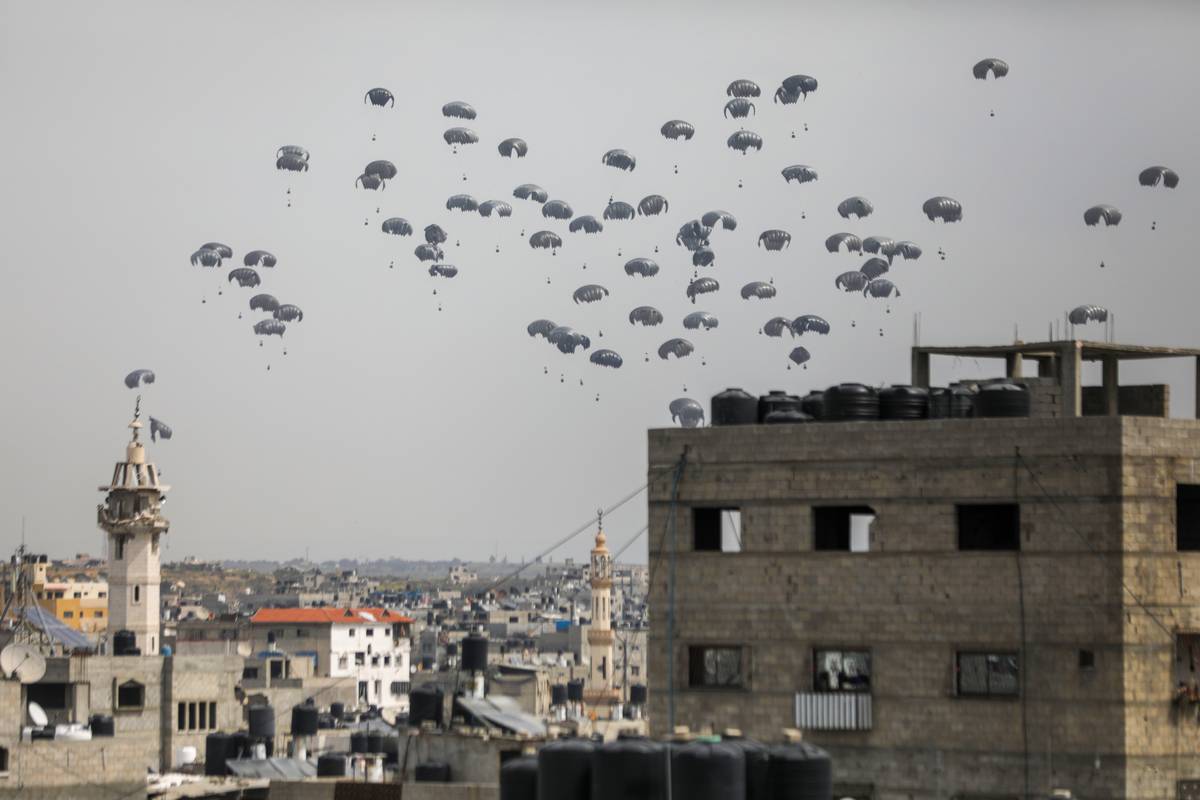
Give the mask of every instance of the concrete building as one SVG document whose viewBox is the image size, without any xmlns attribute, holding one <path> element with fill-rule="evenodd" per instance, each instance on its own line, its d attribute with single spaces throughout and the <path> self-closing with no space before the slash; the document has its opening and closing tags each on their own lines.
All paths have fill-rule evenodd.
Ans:
<svg viewBox="0 0 1200 800">
<path fill-rule="evenodd" d="M 101 633 L 107 629 L 108 585 L 106 581 L 68 580 L 52 580 L 48 575 L 49 559 L 47 555 L 31 555 L 22 563 L 21 568 L 25 573 L 25 581 L 36 603 L 48 611 L 72 629 L 89 634 Z"/>
<path fill-rule="evenodd" d="M 1008 376 L 1030 384 L 1033 417 L 939 419 L 654 430 L 649 433 L 651 593 L 654 621 L 649 640 L 650 716 L 656 734 L 685 723 L 695 729 L 734 726 L 764 738 L 792 725 L 833 754 L 837 797 L 917 798 L 1046 796 L 1058 787 L 1088 798 L 1185 798 L 1200 790 L 1200 480 L 1200 421 L 1167 418 L 1167 387 L 1119 386 L 1117 365 L 1126 358 L 1200 357 L 1200 351 L 1081 342 L 1057 342 L 997 348 L 914 348 L 914 384 L 929 385 L 931 354 L 1003 358 Z M 1081 386 L 1082 362 L 1103 362 L 1105 386 Z M 720 535 L 724 511 L 740 512 L 740 543 Z M 1022 378 L 1022 362 L 1038 361 L 1038 378 Z"/>
</svg>

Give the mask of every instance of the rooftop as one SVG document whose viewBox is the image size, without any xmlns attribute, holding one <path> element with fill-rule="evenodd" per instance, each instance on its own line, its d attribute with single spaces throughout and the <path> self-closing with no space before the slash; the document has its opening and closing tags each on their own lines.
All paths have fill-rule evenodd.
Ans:
<svg viewBox="0 0 1200 800">
<path fill-rule="evenodd" d="M 395 611 L 383 608 L 263 608 L 257 611 L 251 619 L 251 623 L 316 624 L 334 624 L 412 623 L 414 620 Z"/>
</svg>

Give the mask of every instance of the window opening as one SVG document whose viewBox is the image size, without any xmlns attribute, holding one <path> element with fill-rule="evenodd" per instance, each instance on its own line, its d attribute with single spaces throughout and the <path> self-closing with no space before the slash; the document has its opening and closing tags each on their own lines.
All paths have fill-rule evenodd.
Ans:
<svg viewBox="0 0 1200 800">
<path fill-rule="evenodd" d="M 694 646 L 689 648 L 689 685 L 694 688 L 741 688 L 744 684 L 742 660 L 743 648 L 735 646 Z"/>
<path fill-rule="evenodd" d="M 958 652 L 957 657 L 957 693 L 963 696 L 1016 696 L 1019 692 L 1019 663 L 1018 654 L 1014 652 Z"/>
<path fill-rule="evenodd" d="M 1018 504 L 973 504 L 957 506 L 958 540 L 960 550 L 969 551 L 1020 550 L 1020 508 Z"/>
<path fill-rule="evenodd" d="M 861 650 L 815 650 L 814 654 L 813 667 L 813 686 L 815 692 L 869 692 L 871 688 L 871 660 L 869 651 Z"/>
<path fill-rule="evenodd" d="M 875 511 L 869 506 L 821 506 L 813 508 L 814 549 L 820 551 L 834 551 L 867 552 L 870 548 L 871 529 L 876 517 Z"/>
</svg>

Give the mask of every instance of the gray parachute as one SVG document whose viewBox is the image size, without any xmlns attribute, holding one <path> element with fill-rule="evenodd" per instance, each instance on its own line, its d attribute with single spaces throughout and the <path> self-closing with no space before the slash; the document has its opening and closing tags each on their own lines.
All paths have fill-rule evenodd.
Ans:
<svg viewBox="0 0 1200 800">
<path fill-rule="evenodd" d="M 387 180 L 393 179 L 397 173 L 397 169 L 392 162 L 385 160 L 377 160 L 369 163 L 365 166 L 363 172 L 367 174 L 377 175 Z"/>
<path fill-rule="evenodd" d="M 514 137 L 502 140 L 498 146 L 498 150 L 501 156 L 510 158 L 515 157 L 520 158 L 525 157 L 528 151 L 528 144 L 522 139 Z"/>
<path fill-rule="evenodd" d="M 479 205 L 477 200 L 470 195 L 464 194 L 456 194 L 447 199 L 445 206 L 449 210 L 457 210 L 463 212 L 474 212 L 478 210 Z"/>
<path fill-rule="evenodd" d="M 603 213 L 604 220 L 629 220 L 634 218 L 636 214 L 634 207 L 625 201 L 617 201 L 609 202 Z"/>
<path fill-rule="evenodd" d="M 702 277 L 689 282 L 686 292 L 694 305 L 697 296 L 715 292 L 720 289 L 720 284 L 716 279 L 709 277 Z"/>
<path fill-rule="evenodd" d="M 828 322 L 819 316 L 813 315 L 802 315 L 791 321 L 791 329 L 795 335 L 801 335 L 806 332 L 810 332 L 825 335 L 829 334 L 831 328 Z"/>
<path fill-rule="evenodd" d="M 378 174 L 368 173 L 364 173 L 357 177 L 355 184 L 366 190 L 378 190 L 386 188 L 386 182 L 384 178 Z"/>
<path fill-rule="evenodd" d="M 859 270 L 871 280 L 878 278 L 889 271 L 889 262 L 879 257 L 873 257 L 866 260 Z"/>
<path fill-rule="evenodd" d="M 833 253 L 837 253 L 844 244 L 847 252 L 862 252 L 863 246 L 862 242 L 859 237 L 851 233 L 845 232 L 839 232 L 828 237 L 825 241 L 825 246 L 828 252 Z"/>
<path fill-rule="evenodd" d="M 477 114 L 474 108 L 466 102 L 458 101 L 452 101 L 442 106 L 442 113 L 444 117 L 472 120 L 476 118 Z"/>
<path fill-rule="evenodd" d="M 610 349 L 600 349 L 595 351 L 590 355 L 589 360 L 591 363 L 616 369 L 621 367 L 623 363 L 622 357 L 617 353 Z"/>
<path fill-rule="evenodd" d="M 430 266 L 428 271 L 430 276 L 436 277 L 454 278 L 458 273 L 458 269 L 456 266 L 447 264 L 434 264 Z"/>
<path fill-rule="evenodd" d="M 906 260 L 918 260 L 922 254 L 922 250 L 916 243 L 909 241 L 901 241 L 896 244 L 894 255 L 900 256 Z"/>
<path fill-rule="evenodd" d="M 680 227 L 676 237 L 676 243 L 692 252 L 708 245 L 712 229 L 704 224 L 699 220 L 693 219 Z"/>
<path fill-rule="evenodd" d="M 769 251 L 780 251 L 789 246 L 792 238 L 790 234 L 786 231 L 778 229 L 769 229 L 761 233 L 758 239 L 758 246 L 763 247 Z"/>
<path fill-rule="evenodd" d="M 424 237 L 427 243 L 437 245 L 445 243 L 449 237 L 446 231 L 436 224 L 430 224 L 423 229 Z"/>
<path fill-rule="evenodd" d="M 940 219 L 946 223 L 962 221 L 962 206 L 957 200 L 944 196 L 930 197 L 921 208 L 931 222 Z"/>
<path fill-rule="evenodd" d="M 272 319 L 266 319 L 258 322 L 254 324 L 253 329 L 256 334 L 265 336 L 274 335 L 282 337 L 286 329 L 286 324 L 280 320 Z"/>
<path fill-rule="evenodd" d="M 1082 325 L 1091 322 L 1107 322 L 1109 317 L 1109 313 L 1107 309 L 1103 307 L 1095 305 L 1081 305 L 1071 310 L 1068 316 L 1069 320 L 1072 325 Z"/>
<path fill-rule="evenodd" d="M 278 148 L 276 154 L 278 158 L 285 156 L 293 157 L 305 162 L 309 162 L 309 152 L 303 147 L 295 145 L 285 145 Z"/>
<path fill-rule="evenodd" d="M 673 422 L 677 421 L 685 428 L 694 428 L 703 425 L 705 418 L 704 408 L 696 401 L 690 398 L 677 398 L 669 403 L 669 411 Z"/>
<path fill-rule="evenodd" d="M 736 97 L 726 102 L 723 113 L 726 118 L 740 119 L 749 117 L 756 112 L 756 107 L 754 103 L 746 98 Z"/>
<path fill-rule="evenodd" d="M 711 266 L 715 261 L 715 253 L 710 247 L 702 247 L 692 252 L 692 264 L 696 267 L 704 267 Z"/>
<path fill-rule="evenodd" d="M 173 431 L 171 427 L 151 415 L 150 419 L 150 434 L 153 442 L 157 442 L 159 438 L 166 440 L 172 439 Z"/>
<path fill-rule="evenodd" d="M 227 245 L 217 242 L 208 242 L 202 245 L 201 244 L 201 249 L 206 249 L 215 251 L 220 255 L 222 259 L 233 259 L 233 249 Z"/>
<path fill-rule="evenodd" d="M 273 296 L 269 294 L 258 294 L 251 297 L 249 303 L 250 310 L 257 311 L 274 312 L 280 305 L 279 301 Z"/>
<path fill-rule="evenodd" d="M 776 93 L 776 99 L 781 102 L 787 102 L 779 99 L 781 93 L 790 97 L 799 95 L 806 98 L 807 94 L 817 91 L 818 85 L 818 81 L 811 76 L 800 74 L 796 74 L 784 79 Z"/>
<path fill-rule="evenodd" d="M 785 331 L 795 336 L 790 321 L 784 317 L 778 316 L 772 318 L 765 323 L 762 330 L 768 336 L 777 338 L 781 337 Z"/>
<path fill-rule="evenodd" d="M 728 96 L 740 98 L 751 97 L 759 97 L 761 94 L 761 88 L 754 82 L 747 79 L 738 79 L 731 82 L 728 86 L 726 92 Z"/>
<path fill-rule="evenodd" d="M 275 256 L 269 252 L 264 250 L 252 250 L 245 255 L 243 259 L 243 265 L 249 267 L 260 266 L 258 267 L 272 268 L 276 266 L 277 260 Z"/>
<path fill-rule="evenodd" d="M 658 264 L 652 259 L 641 257 L 631 259 L 625 263 L 624 268 L 626 274 L 630 276 L 638 275 L 644 277 L 651 277 L 657 274 L 660 269 Z"/>
<path fill-rule="evenodd" d="M 656 326 L 660 324 L 664 321 L 664 316 L 659 310 L 651 306 L 640 306 L 635 308 L 629 313 L 628 317 L 631 324 L 640 324 L 644 326 Z"/>
<path fill-rule="evenodd" d="M 843 291 L 855 293 L 863 291 L 871 280 L 862 272 L 856 270 L 843 273 L 835 278 L 835 286 Z"/>
<path fill-rule="evenodd" d="M 452 145 L 464 145 L 477 143 L 479 140 L 478 136 L 473 130 L 463 127 L 454 127 L 446 130 L 443 134 L 443 138 L 446 143 Z"/>
<path fill-rule="evenodd" d="M 882 278 L 871 279 L 864 288 L 863 292 L 864 296 L 868 296 L 874 298 L 887 298 L 900 296 L 899 290 L 890 280 Z"/>
<path fill-rule="evenodd" d="M 740 292 L 742 299 L 767 299 L 774 298 L 777 293 L 775 288 L 772 284 L 760 281 L 752 281 L 743 286 Z"/>
<path fill-rule="evenodd" d="M 394 96 L 389 90 L 385 88 L 378 87 L 368 90 L 364 98 L 364 103 L 369 103 L 375 106 L 382 107 L 390 105 L 394 105 Z"/>
<path fill-rule="evenodd" d="M 222 258 L 219 252 L 210 248 L 202 247 L 193 253 L 190 258 L 192 266 L 215 267 L 220 267 L 222 264 Z"/>
<path fill-rule="evenodd" d="M 837 210 L 840 216 L 847 219 L 854 216 L 860 219 L 864 218 L 870 215 L 874 210 L 872 205 L 866 198 L 859 196 L 854 196 L 844 200 L 837 206 Z"/>
<path fill-rule="evenodd" d="M 1105 226 L 1114 226 L 1119 224 L 1122 218 L 1122 214 L 1116 207 L 1106 204 L 1100 204 L 1087 209 L 1084 213 L 1084 221 L 1089 226 L 1095 226 L 1101 221 L 1105 222 Z"/>
<path fill-rule="evenodd" d="M 605 153 L 601 160 L 603 164 L 625 171 L 633 171 L 636 166 L 636 158 L 627 151 L 619 149 L 614 149 Z"/>
<path fill-rule="evenodd" d="M 1179 181 L 1179 175 L 1173 170 L 1164 166 L 1152 166 L 1142 170 L 1139 174 L 1138 179 L 1140 186 L 1152 187 L 1156 186 L 1161 182 L 1165 188 L 1177 188 Z"/>
<path fill-rule="evenodd" d="M 665 341 L 658 349 L 658 354 L 661 360 L 668 360 L 669 356 L 673 355 L 678 359 L 686 357 L 694 352 L 694 345 L 686 339 L 676 337 Z"/>
<path fill-rule="evenodd" d="M 730 135 L 727 140 L 727 146 L 731 149 L 739 151 L 744 155 L 751 149 L 760 152 L 763 146 L 763 141 L 761 136 L 754 132 L 746 130 L 739 130 Z"/>
<path fill-rule="evenodd" d="M 531 200 L 540 203 L 544 203 L 548 201 L 549 195 L 547 191 L 535 184 L 522 184 L 513 189 L 513 196 L 519 199 Z"/>
<path fill-rule="evenodd" d="M 527 327 L 527 332 L 530 337 L 541 336 L 546 339 L 552 331 L 558 327 L 554 322 L 547 319 L 539 319 L 530 323 Z"/>
<path fill-rule="evenodd" d="M 303 320 L 303 312 L 298 306 L 291 304 L 281 304 L 273 311 L 272 315 L 275 320 L 280 320 L 286 322 L 299 322 Z"/>
<path fill-rule="evenodd" d="M 789 354 L 789 359 L 798 365 L 801 365 L 810 360 L 811 356 L 808 350 L 802 346 L 796 346 Z"/>
<path fill-rule="evenodd" d="M 864 252 L 872 254 L 882 255 L 890 260 L 896 251 L 896 245 L 895 241 L 887 237 L 877 236 L 867 236 L 862 243 Z"/>
<path fill-rule="evenodd" d="M 539 249 L 556 249 L 562 246 L 562 240 L 560 236 L 550 231 L 537 231 L 529 237 L 529 243 L 532 248 Z"/>
<path fill-rule="evenodd" d="M 479 214 L 484 217 L 490 217 L 494 215 L 500 218 L 504 218 L 511 217 L 513 210 L 510 204 L 501 200 L 488 200 L 480 203 L 478 210 Z"/>
<path fill-rule="evenodd" d="M 404 236 L 408 236 L 413 234 L 414 230 L 411 224 L 403 218 L 397 217 L 387 218 L 382 224 L 381 228 L 383 232 L 391 235 Z"/>
<path fill-rule="evenodd" d="M 240 267 L 230 271 L 227 277 L 228 282 L 236 282 L 241 287 L 254 287 L 260 285 L 261 280 L 257 272 L 253 269 L 246 267 Z"/>
<path fill-rule="evenodd" d="M 574 212 L 571 206 L 567 202 L 555 199 L 547 202 L 542 206 L 541 212 L 543 217 L 561 220 L 569 220 L 574 216 Z"/>
<path fill-rule="evenodd" d="M 551 331 L 547 336 L 548 340 L 558 348 L 560 352 L 567 354 L 574 353 L 576 349 L 581 347 L 585 350 L 590 349 L 590 339 L 586 335 L 566 326 L 559 326 Z"/>
<path fill-rule="evenodd" d="M 719 322 L 718 318 L 709 312 L 701 311 L 696 311 L 684 316 L 683 324 L 686 329 L 693 330 L 701 329 L 708 330 L 719 327 Z"/>
<path fill-rule="evenodd" d="M 718 210 L 714 210 L 704 214 L 700 220 L 703 226 L 710 229 L 715 229 L 719 221 L 723 230 L 731 231 L 736 229 L 738 223 L 736 217 L 726 211 Z"/>
<path fill-rule="evenodd" d="M 995 58 L 985 58 L 976 63 L 971 70 L 976 79 L 985 80 L 989 73 L 996 79 L 1006 76 L 1009 71 L 1009 66 L 1005 61 Z"/>
<path fill-rule="evenodd" d="M 682 120 L 670 120 L 662 125 L 660 132 L 663 137 L 674 140 L 684 139 L 685 140 L 691 140 L 696 130 L 692 124 Z"/>
<path fill-rule="evenodd" d="M 794 181 L 801 183 L 816 181 L 819 178 L 817 172 L 811 166 L 800 164 L 796 164 L 784 168 L 781 173 L 787 183 Z"/>
<path fill-rule="evenodd" d="M 573 233 L 582 231 L 586 234 L 592 234 L 602 232 L 604 228 L 603 224 L 592 215 L 583 215 L 572 220 L 568 227 L 569 232 Z"/>
<path fill-rule="evenodd" d="M 277 157 L 275 164 L 277 170 L 281 171 L 304 172 L 308 171 L 309 167 L 308 160 L 299 156 L 295 155 L 284 154 Z"/>
<path fill-rule="evenodd" d="M 426 261 L 435 262 L 443 260 L 444 254 L 442 250 L 434 244 L 425 243 L 417 246 L 414 250 L 414 254 L 418 260 L 424 262 Z"/>
<path fill-rule="evenodd" d="M 646 216 L 656 216 L 669 210 L 669 205 L 667 199 L 661 195 L 656 194 L 652 194 L 643 198 L 639 203 L 637 209 L 639 214 Z"/>
<path fill-rule="evenodd" d="M 595 284 L 588 284 L 578 287 L 573 294 L 573 300 L 576 304 L 583 303 L 591 303 L 600 301 L 609 295 L 609 290 L 601 285 Z"/>
<path fill-rule="evenodd" d="M 124 383 L 128 388 L 133 389 L 145 384 L 153 384 L 155 381 L 155 374 L 152 370 L 146 369 L 136 369 L 127 374 L 124 379 Z"/>
</svg>

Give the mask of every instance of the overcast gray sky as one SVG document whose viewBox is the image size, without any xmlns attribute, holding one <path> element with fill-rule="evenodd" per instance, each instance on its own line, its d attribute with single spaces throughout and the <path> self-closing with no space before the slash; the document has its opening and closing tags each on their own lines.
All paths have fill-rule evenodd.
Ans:
<svg viewBox="0 0 1200 800">
<path fill-rule="evenodd" d="M 993 343 L 1045 337 L 1049 321 L 1081 302 L 1111 307 L 1121 341 L 1194 346 L 1199 116 L 1194 83 L 1198 3 L 483 3 L 441 3 L 0 3 L 0 213 L 4 247 L 0 301 L 0 547 L 16 546 L 24 514 L 31 543 L 54 554 L 102 550 L 93 508 L 125 441 L 134 397 L 120 381 L 134 367 L 157 371 L 144 406 L 177 432 L 150 450 L 172 485 L 169 557 L 351 557 L 476 558 L 529 555 L 645 481 L 645 429 L 670 424 L 666 403 L 685 393 L 702 401 L 727 385 L 803 392 L 839 381 L 907 381 L 913 312 L 922 311 L 925 343 Z M 245 304 L 252 290 L 218 289 L 228 271 L 192 268 L 188 254 L 213 239 L 278 255 L 261 288 L 303 308 L 306 319 L 260 349 Z M 825 253 L 822 240 L 840 229 L 918 241 L 926 255 L 892 270 L 903 297 L 888 304 L 836 293 L 832 279 L 862 259 Z M 600 214 L 610 195 L 633 203 L 654 191 L 671 201 L 669 215 L 609 225 L 602 236 L 571 235 L 510 194 L 517 183 L 536 182 L 583 213 Z M 721 292 L 688 304 L 689 255 L 672 243 L 678 225 L 715 207 L 735 213 L 739 229 L 713 234 Z M 455 280 L 433 280 L 411 254 L 417 240 L 383 236 L 378 223 L 392 214 L 450 230 L 446 259 L 461 269 Z M 606 370 L 528 338 L 524 325 L 541 316 L 576 327 L 626 357 L 621 371 Z M 759 115 L 744 122 L 766 140 L 762 153 L 736 154 L 723 141 L 739 124 L 722 118 L 726 84 L 740 76 L 760 82 Z M 803 342 L 814 354 L 808 370 L 786 370 L 790 342 L 757 334 L 768 317 L 822 314 L 834 333 Z M 452 154 L 442 141 L 441 104 L 457 98 L 474 104 L 481 143 Z M 695 356 L 661 363 L 653 352 L 697 308 L 719 315 L 718 330 L 690 333 Z M 1176 415 L 1192 408 L 1191 365 L 1167 362 L 1128 369 L 1123 379 L 1171 381 Z M 459 192 L 513 202 L 514 218 L 500 221 L 444 211 L 446 197 Z M 775 106 L 768 95 L 792 73 L 815 75 L 821 87 L 802 104 Z M 936 193 L 960 199 L 966 219 L 952 227 L 928 222 L 920 204 Z M 363 164 L 390 158 L 400 173 L 381 193 L 353 188 Z M 284 143 L 308 147 L 312 171 L 297 177 L 273 170 L 274 150 Z M 645 522 L 641 498 L 610 520 L 610 540 L 619 546 Z M 1138 187 L 1138 170 L 1161 162 L 1183 175 L 1175 191 Z M 1082 210 L 1105 201 L 1126 213 L 1118 229 L 1085 228 Z M 1003 81 L 974 81 L 970 66 L 987 55 L 1007 59 L 1012 71 Z M 567 243 L 557 255 L 531 250 L 520 234 L 561 229 Z M 668 318 L 658 329 L 631 328 L 624 316 L 639 304 L 656 304 Z M 777 226 L 794 234 L 790 250 L 768 254 L 754 245 L 760 231 Z M 877 208 L 866 221 L 842 221 L 836 203 L 861 193 Z M 695 123 L 692 142 L 666 142 L 657 131 L 671 117 Z M 632 174 L 601 166 L 600 155 L 619 146 L 639 157 Z M 767 302 L 741 300 L 742 283 L 773 278 L 779 294 Z M 625 277 L 622 263 L 643 254 L 664 267 L 653 279 Z M 817 183 L 785 185 L 778 170 L 796 162 L 817 168 Z M 594 281 L 612 290 L 601 304 L 575 306 L 571 291 Z M 494 146 L 509 135 L 529 141 L 527 159 L 500 159 Z M 369 87 L 390 87 L 397 107 L 383 111 L 362 104 Z M 958 364 L 961 374 L 990 374 L 989 365 Z"/>
</svg>

